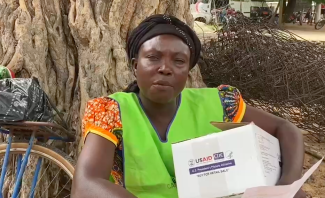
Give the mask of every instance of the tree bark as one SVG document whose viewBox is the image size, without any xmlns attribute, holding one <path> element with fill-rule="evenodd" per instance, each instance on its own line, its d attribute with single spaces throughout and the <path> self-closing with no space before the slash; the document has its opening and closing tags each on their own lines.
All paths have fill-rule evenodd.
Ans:
<svg viewBox="0 0 325 198">
<path fill-rule="evenodd" d="M 285 9 L 285 12 L 284 17 L 285 15 L 285 20 L 287 23 L 290 17 L 293 13 L 296 5 L 296 0 L 289 0 L 288 3 L 288 4 Z"/>
<path fill-rule="evenodd" d="M 279 8 L 281 1 L 279 0 L 279 1 L 275 10 L 272 15 L 271 19 L 268 21 L 273 23 L 275 19 L 275 17 L 279 9 Z"/>
<path fill-rule="evenodd" d="M 280 21 L 279 22 L 280 24 L 284 23 L 286 16 L 285 18 L 285 14 L 287 3 L 286 5 L 287 0 L 282 0 L 282 14 L 281 11 L 281 7 L 280 9 L 280 13 L 278 14 L 282 16 L 279 16 Z"/>
<path fill-rule="evenodd" d="M 69 147 L 71 156 L 76 159 L 82 144 L 80 126 L 80 119 L 83 115 L 86 103 L 89 99 L 106 95 L 123 90 L 134 78 L 128 67 L 127 55 L 125 51 L 126 39 L 131 30 L 148 16 L 158 13 L 164 13 L 174 15 L 193 27 L 193 19 L 190 13 L 189 0 L 64 0 L 0 0 L 0 64 L 4 65 L 14 71 L 18 77 L 37 77 L 42 87 L 49 97 L 66 116 L 72 115 L 71 125 L 76 131 L 77 141 Z M 205 87 L 198 67 L 194 67 L 190 74 L 187 86 L 194 87 Z M 51 196 L 48 191 L 45 197 Z"/>
</svg>

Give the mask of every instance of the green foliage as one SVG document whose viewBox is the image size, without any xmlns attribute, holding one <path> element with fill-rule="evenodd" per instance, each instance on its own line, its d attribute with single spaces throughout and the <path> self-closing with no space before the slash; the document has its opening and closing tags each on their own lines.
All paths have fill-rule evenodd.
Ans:
<svg viewBox="0 0 325 198">
<path fill-rule="evenodd" d="M 322 3 L 325 4 L 325 0 L 314 0 L 314 2 L 318 3 Z"/>
<path fill-rule="evenodd" d="M 313 2 L 317 3 L 321 3 L 325 4 L 325 0 L 303 0 L 311 3 Z"/>
</svg>

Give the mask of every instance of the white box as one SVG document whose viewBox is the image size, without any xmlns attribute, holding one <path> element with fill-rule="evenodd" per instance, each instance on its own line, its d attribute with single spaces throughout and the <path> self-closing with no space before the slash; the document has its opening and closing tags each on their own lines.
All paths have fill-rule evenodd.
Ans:
<svg viewBox="0 0 325 198">
<path fill-rule="evenodd" d="M 274 137 L 253 124 L 241 123 L 242 124 L 228 123 L 210 123 L 225 131 L 173 144 L 172 147 L 175 171 L 179 198 L 213 198 L 234 195 L 243 193 L 248 188 L 260 186 L 274 186 L 280 177 L 281 169 L 281 161 L 279 141 Z"/>
</svg>

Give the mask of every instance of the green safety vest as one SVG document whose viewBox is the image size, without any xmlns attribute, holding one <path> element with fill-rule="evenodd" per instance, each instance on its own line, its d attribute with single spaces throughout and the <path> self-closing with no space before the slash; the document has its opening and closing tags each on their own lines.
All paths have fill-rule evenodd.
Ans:
<svg viewBox="0 0 325 198">
<path fill-rule="evenodd" d="M 143 110 L 136 94 L 119 92 L 109 96 L 119 103 L 121 119 L 123 127 L 124 179 L 126 189 L 137 197 L 142 198 L 178 198 L 174 169 L 171 144 L 185 140 L 202 136 L 221 131 L 210 124 L 211 121 L 223 122 L 224 111 L 221 102 L 218 90 L 215 88 L 202 88 L 200 89 L 184 89 L 181 94 L 179 108 L 173 121 L 169 128 L 166 142 L 161 141 L 150 121 Z"/>
</svg>

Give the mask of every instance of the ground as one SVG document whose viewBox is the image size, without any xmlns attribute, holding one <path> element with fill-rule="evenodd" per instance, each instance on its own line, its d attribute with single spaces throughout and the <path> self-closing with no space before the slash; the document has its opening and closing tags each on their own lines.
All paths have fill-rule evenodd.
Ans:
<svg viewBox="0 0 325 198">
<path fill-rule="evenodd" d="M 300 37 L 301 37 L 307 40 L 316 41 L 325 41 L 325 27 L 319 30 L 314 29 L 314 25 L 312 26 L 305 24 L 304 24 L 301 26 L 297 24 L 286 24 L 284 27 Z"/>
<path fill-rule="evenodd" d="M 314 25 L 312 26 L 305 24 L 301 26 L 297 24 L 287 24 L 283 27 L 288 30 L 297 35 L 298 40 L 299 39 L 303 38 L 304 39 L 312 41 L 325 41 L 325 27 L 324 27 L 320 30 L 315 30 Z M 202 39 L 205 38 L 210 38 L 215 36 L 215 29 L 213 26 L 209 25 L 205 25 L 204 23 L 196 21 L 194 25 L 195 30 Z"/>
<path fill-rule="evenodd" d="M 308 180 L 304 186 L 304 190 L 310 197 L 315 198 L 325 198 L 325 162 L 319 168 Z M 310 26 L 305 24 L 302 26 L 290 24 L 286 24 L 285 28 L 304 39 L 312 41 L 325 41 L 325 26 L 320 30 L 315 30 L 314 26 Z M 310 145 L 312 149 L 318 152 L 320 156 L 325 156 L 325 143 L 314 143 L 307 139 L 304 141 L 309 145 Z M 313 156 L 306 154 L 305 156 L 304 171 L 306 171 L 319 160 Z"/>
<path fill-rule="evenodd" d="M 325 198 L 325 164 L 324 161 L 321 165 L 307 181 L 303 188 L 308 195 L 309 197 L 316 198 Z M 306 141 L 305 141 L 308 145 L 312 147 L 312 149 L 318 151 L 318 152 L 321 156 L 325 156 L 325 144 L 323 143 L 313 143 L 306 139 Z M 311 155 L 307 154 L 305 154 L 304 172 L 305 171 L 306 171 L 319 160 L 315 157 Z"/>
<path fill-rule="evenodd" d="M 325 198 L 325 163 L 322 163 L 321 165 L 315 172 L 307 181 L 303 188 L 307 194 L 309 198 Z M 315 30 L 314 26 L 310 26 L 306 24 L 304 24 L 301 26 L 297 24 L 286 24 L 284 27 L 288 30 L 296 34 L 298 39 L 303 39 L 313 41 L 325 41 L 325 27 L 320 30 Z M 215 37 L 216 37 L 215 30 L 213 26 L 206 25 L 200 22 L 195 22 L 194 27 L 195 30 L 199 36 L 201 40 L 209 39 Z M 325 143 L 316 143 L 309 138 L 305 138 L 305 143 L 308 144 L 308 148 L 317 151 L 318 156 L 325 156 Z M 306 153 L 305 156 L 304 168 L 304 172 L 308 170 L 312 166 L 320 159 L 312 155 Z"/>
</svg>

